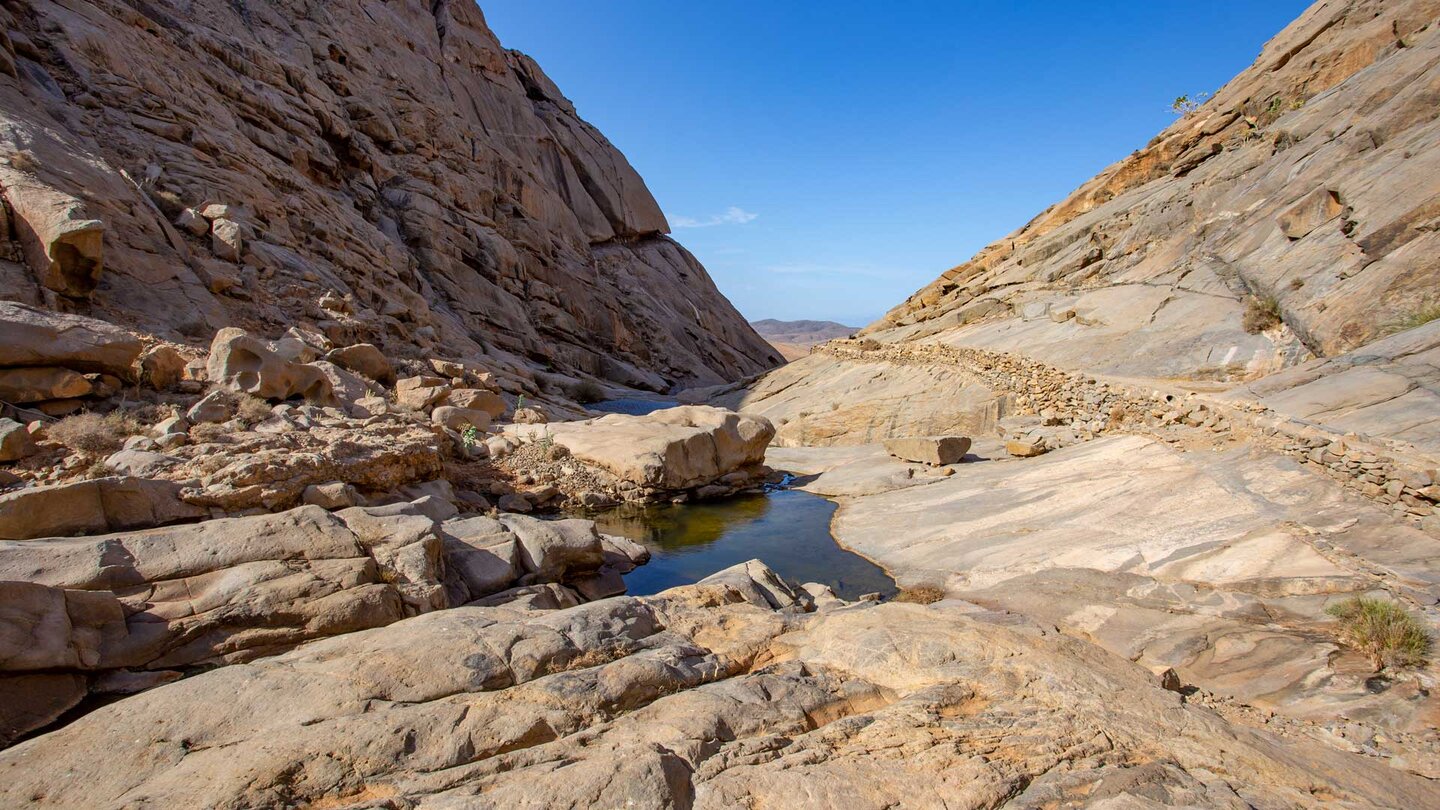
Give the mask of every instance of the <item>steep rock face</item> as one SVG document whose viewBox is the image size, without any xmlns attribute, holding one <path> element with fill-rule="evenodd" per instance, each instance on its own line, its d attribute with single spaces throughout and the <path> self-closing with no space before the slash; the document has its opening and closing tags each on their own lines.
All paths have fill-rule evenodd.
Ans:
<svg viewBox="0 0 1440 810">
<path fill-rule="evenodd" d="M 9 35 L 0 46 L 0 185 L 7 205 L 0 297 L 85 313 L 177 341 L 204 343 L 217 328 L 236 324 L 273 337 L 291 325 L 310 326 L 341 344 L 372 341 L 397 356 L 437 351 L 503 366 L 549 366 L 649 388 L 722 381 L 762 370 L 780 360 L 717 290 L 699 262 L 666 235 L 667 221 L 637 173 L 527 56 L 502 48 L 473 3 L 465 2 L 124 2 L 7 4 L 2 16 Z"/>
<path fill-rule="evenodd" d="M 1318 2 L 1266 45 L 1258 60 L 1201 107 L 1016 231 L 949 271 L 869 328 L 880 340 L 933 340 L 1021 352 L 1067 368 L 1128 375 L 1231 380 L 1259 376 L 1306 359 L 1343 353 L 1394 329 L 1433 300 L 1440 257 L 1440 126 L 1435 92 L 1440 83 L 1440 3 L 1430 0 L 1387 1 Z M 1260 332 L 1246 332 L 1242 318 L 1253 300 L 1259 309 L 1276 309 L 1282 321 Z"/>
</svg>

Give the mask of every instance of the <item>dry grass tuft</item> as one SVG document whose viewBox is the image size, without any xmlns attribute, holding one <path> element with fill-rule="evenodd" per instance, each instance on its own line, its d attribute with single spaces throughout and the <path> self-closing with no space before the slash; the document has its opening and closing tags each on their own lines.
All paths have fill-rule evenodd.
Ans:
<svg viewBox="0 0 1440 810">
<path fill-rule="evenodd" d="M 46 428 L 46 436 L 74 451 L 94 456 L 107 455 L 121 449 L 126 439 L 144 431 L 144 425 L 130 413 L 119 410 L 103 415 L 91 412 L 84 412 L 65 417 Z"/>
<path fill-rule="evenodd" d="M 1251 297 L 1248 301 L 1242 320 L 1242 325 L 1245 331 L 1250 334 L 1257 334 L 1282 323 L 1281 310 L 1278 300 L 1272 295 L 1260 295 Z"/>
<path fill-rule="evenodd" d="M 945 592 L 943 588 L 933 585 L 918 585 L 910 587 L 902 588 L 892 601 L 897 602 L 923 604 L 930 604 L 940 601 L 945 598 Z"/>
<path fill-rule="evenodd" d="M 1431 638 L 1423 625 L 1396 602 L 1366 597 L 1352 597 L 1327 608 L 1326 613 L 1338 619 L 1338 633 L 1343 643 L 1369 657 L 1377 673 L 1386 667 L 1398 668 L 1423 665 L 1426 661 L 1431 644 Z"/>
<path fill-rule="evenodd" d="M 271 405 L 265 400 L 257 397 L 245 395 L 238 398 L 236 413 L 238 418 L 248 426 L 252 426 L 271 418 L 274 414 Z"/>
</svg>

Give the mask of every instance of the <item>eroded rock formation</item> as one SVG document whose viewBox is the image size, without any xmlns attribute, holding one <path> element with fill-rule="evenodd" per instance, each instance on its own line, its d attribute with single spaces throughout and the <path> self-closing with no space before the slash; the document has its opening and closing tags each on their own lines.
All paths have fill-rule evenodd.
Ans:
<svg viewBox="0 0 1440 810">
<path fill-rule="evenodd" d="M 72 309 L 179 343 L 205 344 L 220 327 L 240 326 L 269 338 L 297 325 L 327 336 L 339 347 L 369 341 L 400 357 L 442 353 L 497 367 L 547 368 L 658 390 L 685 383 L 712 384 L 766 368 L 780 360 L 721 295 L 697 261 L 668 237 L 666 220 L 637 173 L 527 56 L 501 47 L 472 2 L 328 3 L 45 3 L 8 3 L 0 18 L 9 34 L 0 43 L 0 188 L 6 203 L 0 298 Z"/>
</svg>

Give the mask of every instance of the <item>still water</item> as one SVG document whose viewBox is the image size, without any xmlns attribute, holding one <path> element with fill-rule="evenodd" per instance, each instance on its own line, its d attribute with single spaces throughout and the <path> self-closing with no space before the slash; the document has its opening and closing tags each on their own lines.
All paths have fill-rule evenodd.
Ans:
<svg viewBox="0 0 1440 810">
<path fill-rule="evenodd" d="M 718 571 L 751 559 L 760 559 L 786 579 L 796 583 L 818 582 L 830 585 L 841 598 L 852 599 L 871 591 L 893 596 L 897 585 L 880 567 L 861 556 L 840 548 L 828 530 L 836 504 L 822 497 L 798 490 L 779 490 L 763 494 L 743 495 L 719 501 L 679 505 L 627 506 L 592 516 L 603 533 L 625 536 L 650 547 L 652 559 L 625 576 L 630 595 L 649 595 L 675 586 L 694 583 Z"/>
</svg>

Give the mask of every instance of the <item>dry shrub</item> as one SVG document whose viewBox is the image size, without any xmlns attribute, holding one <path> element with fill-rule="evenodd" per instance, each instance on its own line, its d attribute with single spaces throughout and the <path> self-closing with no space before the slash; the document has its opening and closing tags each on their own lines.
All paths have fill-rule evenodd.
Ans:
<svg viewBox="0 0 1440 810">
<path fill-rule="evenodd" d="M 96 456 L 110 454 L 121 449 L 126 439 L 143 431 L 145 426 L 130 413 L 118 410 L 102 416 L 92 412 L 84 412 L 65 417 L 46 428 L 46 436 L 74 451 Z"/>
<path fill-rule="evenodd" d="M 945 598 L 945 592 L 943 588 L 933 585 L 918 585 L 900 589 L 899 593 L 891 601 L 898 602 L 924 604 L 930 604 L 940 601 Z"/>
<path fill-rule="evenodd" d="M 600 402 L 605 399 L 605 392 L 596 382 L 586 380 L 578 382 L 570 386 L 567 393 L 572 400 L 582 405 Z"/>
<path fill-rule="evenodd" d="M 40 168 L 39 162 L 33 153 L 28 150 L 19 150 L 11 153 L 7 163 L 15 170 L 20 171 L 34 173 Z"/>
<path fill-rule="evenodd" d="M 1327 608 L 1326 613 L 1337 618 L 1339 635 L 1344 644 L 1368 656 L 1377 673 L 1388 666 L 1397 668 L 1422 665 L 1426 661 L 1432 640 L 1424 626 L 1399 604 L 1391 601 L 1365 597 L 1352 597 Z"/>
<path fill-rule="evenodd" d="M 248 426 L 257 424 L 266 420 L 273 416 L 272 406 L 266 400 L 256 397 L 247 395 L 239 398 L 236 411 L 238 418 Z"/>
<path fill-rule="evenodd" d="M 225 443 L 233 430 L 221 423 L 202 423 L 190 427 L 189 434 L 192 440 L 198 443 Z"/>
<path fill-rule="evenodd" d="M 878 341 L 872 338 L 864 338 L 856 341 L 857 348 L 863 351 L 874 351 L 880 349 L 881 345 Z"/>
<path fill-rule="evenodd" d="M 1115 405 L 1109 412 L 1106 427 L 1107 430 L 1113 430 L 1119 428 L 1124 422 L 1126 418 L 1126 412 L 1123 406 L 1119 405 Z"/>
<path fill-rule="evenodd" d="M 1242 325 L 1245 331 L 1250 334 L 1258 334 L 1281 323 L 1281 310 L 1277 299 L 1270 295 L 1251 296 L 1248 302 L 1242 320 Z"/>
</svg>

